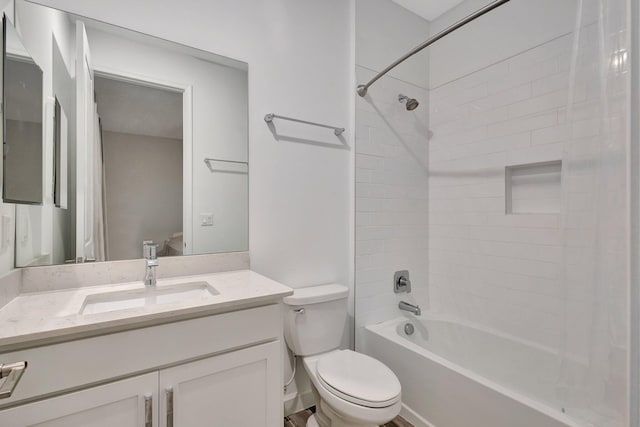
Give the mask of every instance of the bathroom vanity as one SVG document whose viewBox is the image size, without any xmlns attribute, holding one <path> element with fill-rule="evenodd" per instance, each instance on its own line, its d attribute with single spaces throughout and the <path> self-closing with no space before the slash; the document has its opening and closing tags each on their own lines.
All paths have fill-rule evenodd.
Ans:
<svg viewBox="0 0 640 427">
<path fill-rule="evenodd" d="M 205 424 L 255 426 L 282 425 L 282 338 L 281 298 L 292 293 L 289 288 L 249 270 L 248 245 L 248 63 L 146 35 L 23 0 L 12 0 L 3 6 L 3 108 L 0 124 L 3 129 L 2 200 L 0 204 L 0 254 L 11 254 L 11 268 L 27 267 L 0 278 L 0 426 L 13 426 L 197 426 Z"/>
<path fill-rule="evenodd" d="M 0 309 L 0 324 L 8 326 L 0 331 L 0 360 L 5 363 L 26 361 L 28 366 L 10 398 L 0 400 L 0 420 L 3 427 L 22 427 L 26 425 L 65 426 L 69 425 L 136 427 L 196 426 L 212 420 L 218 425 L 277 426 L 282 424 L 282 342 L 281 298 L 292 293 L 291 289 L 249 270 L 238 270 L 218 273 L 159 280 L 156 289 L 147 289 L 139 282 L 29 293 L 17 297 Z"/>
</svg>

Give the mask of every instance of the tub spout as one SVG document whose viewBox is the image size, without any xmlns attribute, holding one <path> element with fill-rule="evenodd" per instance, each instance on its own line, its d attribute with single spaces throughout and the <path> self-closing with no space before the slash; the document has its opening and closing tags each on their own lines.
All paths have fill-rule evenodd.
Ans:
<svg viewBox="0 0 640 427">
<path fill-rule="evenodd" d="M 399 309 L 401 310 L 410 312 L 417 316 L 421 316 L 421 310 L 419 306 L 408 303 L 402 300 L 399 304 Z"/>
</svg>

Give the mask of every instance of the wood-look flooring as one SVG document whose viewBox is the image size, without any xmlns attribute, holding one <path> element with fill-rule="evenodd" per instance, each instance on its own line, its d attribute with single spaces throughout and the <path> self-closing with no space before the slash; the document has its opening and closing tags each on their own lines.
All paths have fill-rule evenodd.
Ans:
<svg viewBox="0 0 640 427">
<path fill-rule="evenodd" d="M 308 418 L 315 412 L 315 408 L 310 408 L 285 417 L 284 422 L 284 427 L 304 427 Z M 414 427 L 413 425 L 402 418 L 403 417 L 398 416 L 393 420 L 381 427 Z"/>
</svg>

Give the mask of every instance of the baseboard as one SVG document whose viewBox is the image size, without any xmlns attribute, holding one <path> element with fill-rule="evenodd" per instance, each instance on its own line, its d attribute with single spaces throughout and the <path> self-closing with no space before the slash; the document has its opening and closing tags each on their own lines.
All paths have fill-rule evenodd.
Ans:
<svg viewBox="0 0 640 427">
<path fill-rule="evenodd" d="M 284 415 L 287 416 L 291 414 L 295 413 L 308 408 L 315 405 L 315 399 L 311 390 L 301 393 L 296 392 L 285 395 L 283 400 L 284 406 Z"/>
<path fill-rule="evenodd" d="M 400 414 L 404 419 L 408 421 L 416 427 L 435 427 L 435 425 L 429 422 L 410 408 L 403 403 Z"/>
</svg>

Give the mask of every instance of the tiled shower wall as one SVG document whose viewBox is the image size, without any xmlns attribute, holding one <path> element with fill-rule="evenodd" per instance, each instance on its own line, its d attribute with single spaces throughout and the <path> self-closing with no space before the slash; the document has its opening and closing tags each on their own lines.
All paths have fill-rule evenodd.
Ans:
<svg viewBox="0 0 640 427">
<path fill-rule="evenodd" d="M 429 279 L 430 302 L 433 310 L 544 345 L 557 348 L 562 338 L 565 308 L 562 287 L 562 246 L 559 214 L 506 214 L 505 166 L 560 160 L 570 136 L 565 124 L 569 90 L 572 37 L 567 35 L 432 90 L 430 94 L 430 125 L 433 135 L 429 143 Z M 587 114 L 573 128 L 573 137 L 596 132 Z M 589 87 L 584 82 L 576 81 L 574 102 L 580 103 L 587 98 Z"/>
<path fill-rule="evenodd" d="M 401 299 L 427 306 L 427 293 L 428 225 L 427 221 L 428 119 L 429 106 L 427 89 L 387 76 L 376 83 L 366 98 L 357 97 L 356 112 L 356 272 L 356 346 L 362 344 L 358 337 L 362 326 L 394 318 L 400 314 L 397 305 Z M 413 284 L 412 295 L 403 294 L 397 295 L 393 293 L 393 275 L 396 270 L 409 270 Z M 400 93 L 416 98 L 421 103 L 415 111 L 408 111 L 397 100 Z M 356 66 L 357 81 L 367 81 L 376 74 L 361 66 Z"/>
<path fill-rule="evenodd" d="M 396 303 L 403 298 L 426 309 L 556 349 L 560 347 L 568 322 L 586 325 L 591 315 L 586 300 L 576 303 L 565 300 L 570 287 L 580 287 L 578 276 L 584 265 L 567 263 L 563 277 L 563 240 L 560 213 L 506 214 L 505 167 L 559 161 L 570 143 L 580 144 L 598 136 L 599 112 L 592 107 L 597 90 L 594 84 L 588 84 L 582 72 L 574 83 L 575 112 L 571 126 L 566 126 L 573 35 L 565 35 L 429 91 L 387 76 L 380 80 L 366 98 L 357 98 L 356 175 L 356 326 L 360 327 L 400 316 Z M 590 193 L 584 189 L 592 182 L 592 176 L 578 174 L 564 176 L 573 200 L 569 226 L 564 242 L 577 248 L 589 218 L 579 201 Z M 410 295 L 392 293 L 393 271 L 410 269 L 414 292 Z M 406 93 L 422 102 L 418 109 L 409 113 L 397 101 L 397 93 Z M 357 81 L 367 81 L 374 73 L 363 67 L 357 67 Z M 588 337 L 577 338 L 582 351 Z M 534 185 L 528 191 L 535 199 L 538 188 Z M 582 61 L 593 62 L 593 58 L 583 57 Z M 588 199 L 582 205 L 588 211 Z"/>
</svg>

